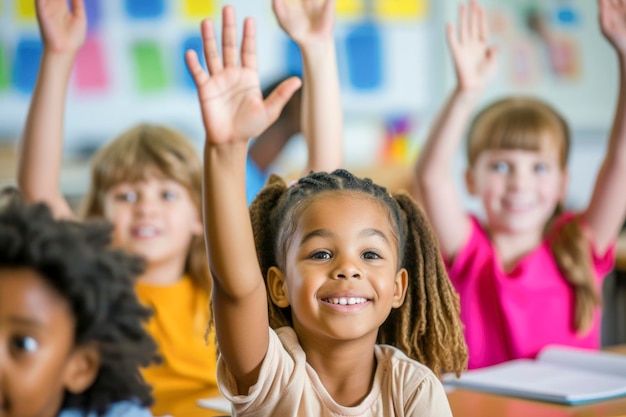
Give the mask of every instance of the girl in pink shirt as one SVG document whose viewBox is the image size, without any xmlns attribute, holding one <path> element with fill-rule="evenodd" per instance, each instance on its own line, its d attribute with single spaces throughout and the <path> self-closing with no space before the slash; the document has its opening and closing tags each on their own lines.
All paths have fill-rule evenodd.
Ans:
<svg viewBox="0 0 626 417">
<path fill-rule="evenodd" d="M 453 283 L 460 295 L 462 319 L 469 351 L 469 368 L 478 368 L 521 357 L 534 357 L 543 346 L 556 343 L 591 348 L 599 348 L 599 292 L 603 277 L 613 268 L 613 244 L 624 218 L 626 207 L 626 194 L 622 185 L 626 171 L 626 5 L 608 0 L 599 0 L 600 24 L 603 33 L 618 54 L 620 81 L 619 99 L 605 159 L 602 164 L 589 205 L 579 213 L 564 213 L 562 207 L 568 180 L 567 159 L 570 143 L 568 125 L 550 105 L 531 97 L 509 97 L 491 104 L 476 116 L 469 130 L 467 148 L 469 166 L 466 173 L 466 183 L 469 193 L 482 201 L 486 221 L 481 222 L 465 212 L 450 171 L 454 155 L 481 93 L 496 71 L 497 48 L 489 45 L 487 21 L 484 10 L 472 0 L 467 8 L 463 3 L 459 9 L 458 36 L 452 24 L 447 26 L 448 42 L 457 76 L 457 85 L 431 131 L 415 167 L 415 194 L 422 204 L 434 228 Z"/>
</svg>

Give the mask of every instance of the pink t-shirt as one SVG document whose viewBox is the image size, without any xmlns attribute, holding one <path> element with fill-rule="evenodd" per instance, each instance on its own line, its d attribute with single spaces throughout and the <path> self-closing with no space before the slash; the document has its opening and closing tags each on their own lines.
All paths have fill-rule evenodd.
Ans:
<svg viewBox="0 0 626 417">
<path fill-rule="evenodd" d="M 547 344 L 560 344 L 595 349 L 599 348 L 600 336 L 600 313 L 598 308 L 591 330 L 580 337 L 573 327 L 574 295 L 572 288 L 560 272 L 546 240 L 537 248 L 522 259 L 512 271 L 506 274 L 494 253 L 494 249 L 483 227 L 475 217 L 471 217 L 472 227 L 468 241 L 448 267 L 449 276 L 460 296 L 461 310 L 461 319 L 465 327 L 464 331 L 469 353 L 469 368 L 479 368 L 518 358 L 533 358 Z M 613 244 L 604 254 L 597 254 L 592 245 L 593 265 L 599 290 L 603 279 L 613 268 L 615 257 Z M 558 225 L 572 220 L 573 214 L 569 213 L 557 220 Z"/>
</svg>

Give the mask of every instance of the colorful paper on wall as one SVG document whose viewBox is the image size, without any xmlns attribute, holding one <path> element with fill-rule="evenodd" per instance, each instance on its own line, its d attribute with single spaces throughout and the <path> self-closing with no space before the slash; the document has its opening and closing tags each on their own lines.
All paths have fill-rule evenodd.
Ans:
<svg viewBox="0 0 626 417">
<path fill-rule="evenodd" d="M 99 27 L 101 19 L 101 14 L 99 0 L 84 0 L 85 7 L 87 16 L 88 27 L 88 31 L 91 32 Z"/>
<path fill-rule="evenodd" d="M 86 39 L 85 43 L 77 54 L 75 70 L 75 86 L 79 92 L 101 92 L 106 90 L 109 83 L 109 79 L 106 69 L 102 45 L 99 38 L 91 36 Z"/>
<path fill-rule="evenodd" d="M 36 79 L 42 52 L 42 44 L 39 39 L 31 38 L 24 38 L 19 40 L 17 46 L 15 54 L 15 60 L 13 64 L 13 71 L 12 78 L 16 89 L 23 93 L 30 94 L 33 90 Z"/>
<path fill-rule="evenodd" d="M 9 67 L 7 55 L 5 50 L 0 44 L 0 90 L 7 88 L 10 81 L 9 71 Z"/>
<path fill-rule="evenodd" d="M 302 76 L 303 69 L 302 66 L 302 59 L 301 52 L 298 45 L 292 40 L 288 38 L 286 45 L 286 62 L 287 74 L 291 75 Z"/>
<path fill-rule="evenodd" d="M 16 12 L 17 16 L 20 20 L 36 20 L 35 0 L 17 0 L 16 8 Z"/>
<path fill-rule="evenodd" d="M 165 69 L 164 60 L 161 51 L 156 43 L 146 41 L 135 43 L 132 48 L 132 54 L 135 71 L 135 77 L 136 85 L 140 92 L 153 92 L 165 89 L 167 85 L 167 77 Z"/>
<path fill-rule="evenodd" d="M 215 11 L 215 6 L 213 1 L 209 0 L 184 0 L 184 12 L 187 17 L 198 18 L 198 17 L 203 18 L 212 15 Z"/>
<path fill-rule="evenodd" d="M 408 19 L 425 18 L 427 11 L 427 0 L 375 0 L 374 9 L 376 15 L 386 18 L 393 19 Z"/>
<path fill-rule="evenodd" d="M 125 10 L 128 16 L 134 19 L 156 19 L 162 17 L 165 11 L 165 5 L 164 0 L 125 0 Z"/>
<path fill-rule="evenodd" d="M 350 83 L 356 90 L 372 90 L 380 87 L 382 82 L 381 42 L 378 27 L 372 22 L 366 22 L 353 27 L 346 37 L 346 52 Z"/>
<path fill-rule="evenodd" d="M 365 9 L 364 4 L 364 0 L 337 0 L 336 3 L 335 8 L 337 15 L 342 16 L 354 17 L 363 14 Z"/>
</svg>

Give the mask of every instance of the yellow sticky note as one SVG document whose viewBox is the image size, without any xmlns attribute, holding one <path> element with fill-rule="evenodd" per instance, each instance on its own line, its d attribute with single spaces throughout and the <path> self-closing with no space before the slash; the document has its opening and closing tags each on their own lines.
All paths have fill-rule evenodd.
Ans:
<svg viewBox="0 0 626 417">
<path fill-rule="evenodd" d="M 384 18 L 401 19 L 412 19 L 425 17 L 427 12 L 427 0 L 375 0 L 375 4 L 374 9 L 376 14 Z"/>
<path fill-rule="evenodd" d="M 337 0 L 335 7 L 337 15 L 350 16 L 358 15 L 364 12 L 364 7 L 363 0 Z"/>
<path fill-rule="evenodd" d="M 35 0 L 18 0 L 16 9 L 17 17 L 23 20 L 36 20 Z"/>
<path fill-rule="evenodd" d="M 201 17 L 203 18 L 213 14 L 215 9 L 214 1 L 209 0 L 184 0 L 184 11 L 186 16 L 196 18 Z"/>
</svg>

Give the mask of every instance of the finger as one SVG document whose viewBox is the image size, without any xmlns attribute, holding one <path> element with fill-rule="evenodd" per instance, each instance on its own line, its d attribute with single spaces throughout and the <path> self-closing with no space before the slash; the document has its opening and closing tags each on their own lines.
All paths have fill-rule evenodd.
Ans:
<svg viewBox="0 0 626 417">
<path fill-rule="evenodd" d="M 210 74 L 214 74 L 222 70 L 223 68 L 222 62 L 217 47 L 212 20 L 206 19 L 201 22 L 201 32 L 203 43 L 203 51 L 208 70 Z"/>
<path fill-rule="evenodd" d="M 302 81 L 297 77 L 291 77 L 279 84 L 279 85 L 264 101 L 266 111 L 272 123 L 277 120 L 282 110 L 292 96 L 302 85 Z"/>
<path fill-rule="evenodd" d="M 242 66 L 248 68 L 252 69 L 256 71 L 257 67 L 256 44 L 256 31 L 254 19 L 250 18 L 246 18 L 244 22 L 243 40 L 241 50 L 241 56 Z"/>
<path fill-rule="evenodd" d="M 446 26 L 446 35 L 447 41 L 449 48 L 453 54 L 455 54 L 457 49 L 458 49 L 458 42 L 454 25 L 450 23 L 449 22 Z"/>
<path fill-rule="evenodd" d="M 272 0 L 272 8 L 274 13 L 279 20 L 280 20 L 281 15 L 282 17 L 284 13 L 284 4 L 282 0 Z"/>
<path fill-rule="evenodd" d="M 478 32 L 478 8 L 477 4 L 475 0 L 471 0 L 470 3 L 468 21 L 469 19 L 468 26 L 468 32 L 471 39 L 476 39 Z"/>
<path fill-rule="evenodd" d="M 199 61 L 197 53 L 193 50 L 187 50 L 185 54 L 185 61 L 188 69 L 197 88 L 204 84 L 208 80 L 208 76 L 202 67 Z"/>
<path fill-rule="evenodd" d="M 459 19 L 458 23 L 459 27 L 458 33 L 459 37 L 459 43 L 463 43 L 467 42 L 468 38 L 468 29 L 467 14 L 467 10 L 466 5 L 463 3 L 459 5 Z"/>
<path fill-rule="evenodd" d="M 75 16 L 84 16 L 85 14 L 85 8 L 83 0 L 72 0 L 71 2 L 71 6 L 72 14 Z"/>
<path fill-rule="evenodd" d="M 478 12 L 478 23 L 479 31 L 478 35 L 481 42 L 488 42 L 489 38 L 489 29 L 488 20 L 484 8 L 479 7 Z"/>
<path fill-rule="evenodd" d="M 226 6 L 223 8 L 222 19 L 222 51 L 224 67 L 233 67 L 237 65 L 237 59 L 238 55 L 237 46 L 236 21 L 234 8 L 231 6 Z"/>
<path fill-rule="evenodd" d="M 323 20 L 324 22 L 331 23 L 334 21 L 334 15 L 336 0 L 326 0 L 323 6 L 322 12 Z"/>
</svg>

